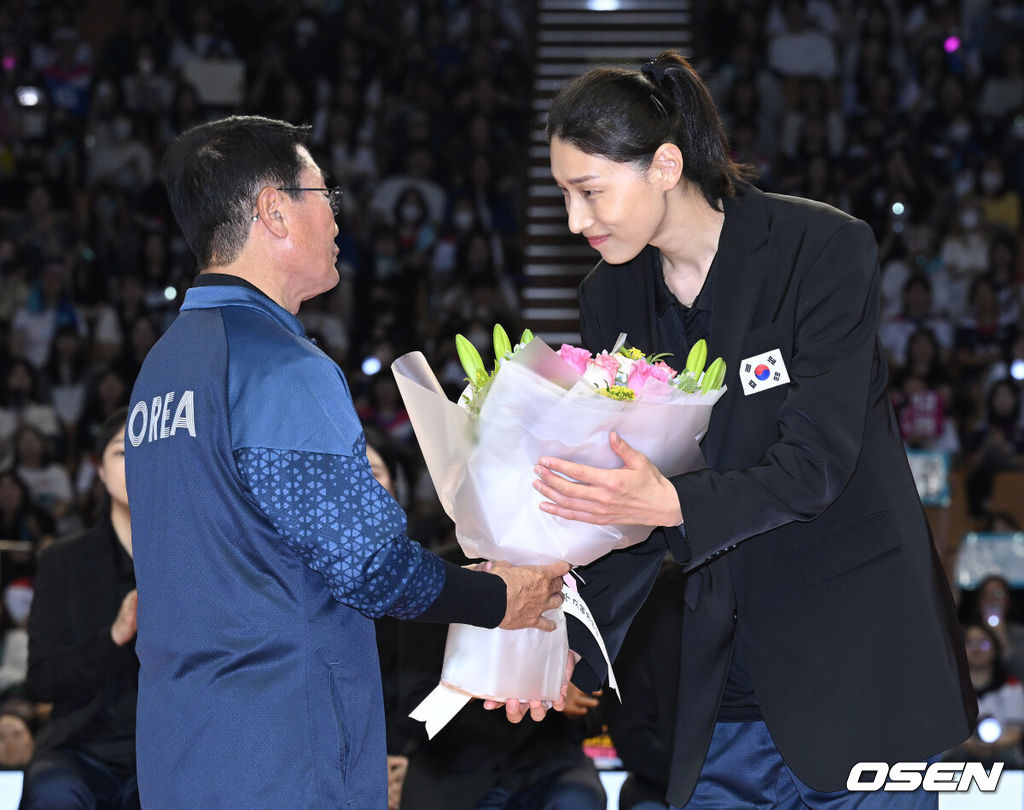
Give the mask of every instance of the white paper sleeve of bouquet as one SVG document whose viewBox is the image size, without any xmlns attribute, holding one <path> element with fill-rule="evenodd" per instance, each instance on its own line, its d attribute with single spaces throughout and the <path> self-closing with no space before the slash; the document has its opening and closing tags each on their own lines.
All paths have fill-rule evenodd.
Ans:
<svg viewBox="0 0 1024 810">
<path fill-rule="evenodd" d="M 595 637 L 607 664 L 609 685 L 618 695 L 618 687 L 605 645 L 589 609 L 577 592 L 563 585 L 564 609 L 549 614 L 556 622 L 556 630 L 551 633 L 535 630 L 511 631 L 490 631 L 465 625 L 452 625 L 446 649 L 453 648 L 453 656 L 467 659 L 452 662 L 452 666 L 466 673 L 484 669 L 480 674 L 481 682 L 491 682 L 499 691 L 494 694 L 508 694 L 508 688 L 517 689 L 537 679 L 561 686 L 568 651 L 566 643 L 561 646 L 562 657 L 551 654 L 544 670 L 533 664 L 536 654 L 536 635 L 564 637 L 564 614 L 572 615 L 582 622 Z M 424 722 L 428 738 L 433 738 L 474 695 L 443 680 L 410 714 L 411 718 Z M 513 657 L 512 666 L 506 671 L 492 665 L 488 651 L 503 661 Z M 550 639 L 540 638 L 541 645 L 547 645 Z M 508 687 L 501 682 L 508 679 Z"/>
<path fill-rule="evenodd" d="M 712 407 L 726 389 L 706 394 L 683 394 L 651 381 L 636 401 L 624 402 L 600 396 L 543 341 L 535 339 L 502 365 L 489 388 L 475 424 L 465 409 L 448 400 L 420 351 L 403 355 L 391 365 L 442 507 L 455 524 L 457 538 L 467 556 L 523 564 L 540 564 L 563 560 L 582 566 L 612 551 L 644 540 L 652 530 L 645 526 L 600 526 L 562 519 L 539 510 L 542 496 L 533 488 L 535 463 L 541 456 L 553 456 L 609 469 L 622 465 L 608 444 L 611 429 L 647 456 L 668 477 L 705 466 L 698 443 L 706 431 Z M 441 681 L 469 694 L 500 699 L 556 699 L 560 693 L 567 648 L 563 619 L 557 631 L 481 629 L 454 625 L 449 632 Z"/>
</svg>

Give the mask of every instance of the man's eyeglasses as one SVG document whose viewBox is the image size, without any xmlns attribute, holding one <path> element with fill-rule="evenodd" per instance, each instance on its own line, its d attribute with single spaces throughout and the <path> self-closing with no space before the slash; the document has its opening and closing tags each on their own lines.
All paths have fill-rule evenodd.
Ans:
<svg viewBox="0 0 1024 810">
<path fill-rule="evenodd" d="M 340 212 L 342 189 L 338 187 L 329 188 L 325 187 L 278 187 L 276 189 L 288 192 L 305 191 L 317 191 L 323 193 L 327 199 L 335 216 Z"/>
</svg>

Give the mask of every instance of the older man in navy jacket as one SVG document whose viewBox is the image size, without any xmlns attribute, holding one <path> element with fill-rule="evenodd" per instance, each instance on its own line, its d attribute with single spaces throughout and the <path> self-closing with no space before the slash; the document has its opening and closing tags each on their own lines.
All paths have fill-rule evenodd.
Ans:
<svg viewBox="0 0 1024 810">
<path fill-rule="evenodd" d="M 531 568 L 495 567 L 495 574 L 466 570 L 444 562 L 406 537 L 404 512 L 373 478 L 364 450 L 365 440 L 341 370 L 307 338 L 296 314 L 302 302 L 336 285 L 337 191 L 324 187 L 324 176 L 302 143 L 306 129 L 257 117 L 235 117 L 194 127 L 170 146 L 163 165 L 172 209 L 203 270 L 173 325 L 148 355 L 134 387 L 126 434 L 127 466 L 139 593 L 138 767 L 140 796 L 146 808 L 385 808 L 387 799 L 383 706 L 372 616 L 507 627 L 554 627 L 541 613 L 560 604 L 565 564 Z"/>
</svg>

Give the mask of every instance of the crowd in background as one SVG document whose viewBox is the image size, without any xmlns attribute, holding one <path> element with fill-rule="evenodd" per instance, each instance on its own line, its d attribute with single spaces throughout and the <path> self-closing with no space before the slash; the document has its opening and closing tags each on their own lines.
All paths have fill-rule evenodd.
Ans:
<svg viewBox="0 0 1024 810">
<path fill-rule="evenodd" d="M 125 404 L 141 360 L 173 318 L 197 267 L 170 217 L 158 174 L 159 157 L 170 140 L 193 124 L 239 111 L 311 124 L 310 149 L 332 184 L 343 188 L 338 289 L 306 303 L 300 313 L 308 331 L 345 371 L 369 438 L 393 468 L 397 496 L 410 513 L 410 535 L 435 547 L 450 539 L 450 527 L 438 508 L 388 365 L 397 354 L 419 348 L 454 394 L 463 380 L 452 337 L 499 322 L 518 335 L 524 199 L 530 128 L 538 124 L 530 106 L 534 4 L 512 0 L 324 0 L 320 2 L 124 2 L 117 13 L 95 14 L 108 4 L 15 0 L 0 7 L 0 356 L 0 532 L 5 641 L 0 686 L 17 695 L 21 593 L 30 592 L 34 555 L 43 545 L 92 525 L 102 496 L 95 474 L 95 432 L 106 416 Z M 889 358 L 892 399 L 907 447 L 946 451 L 965 474 L 965 499 L 979 528 L 987 522 L 994 476 L 1024 466 L 1024 318 L 1021 199 L 1024 194 L 1024 4 L 1007 0 L 772 0 L 695 1 L 692 58 L 712 87 L 738 160 L 757 166 L 760 188 L 828 202 L 872 224 L 879 241 L 883 312 L 880 336 Z M 7 743 L 0 716 L 0 754 Z"/>
<path fill-rule="evenodd" d="M 709 49 L 706 62 L 738 156 L 760 168 L 763 187 L 826 201 L 872 224 L 880 246 L 883 317 L 879 335 L 888 355 L 892 396 L 902 436 L 910 449 L 947 451 L 963 471 L 969 515 L 983 527 L 987 522 L 993 478 L 1000 470 L 1022 467 L 1024 453 L 1020 400 L 1024 366 L 1021 287 L 1021 199 L 1024 182 L 1024 5 L 1000 0 L 848 3 L 791 0 L 774 4 L 763 16 L 743 2 L 717 4 L 703 18 Z"/>
</svg>

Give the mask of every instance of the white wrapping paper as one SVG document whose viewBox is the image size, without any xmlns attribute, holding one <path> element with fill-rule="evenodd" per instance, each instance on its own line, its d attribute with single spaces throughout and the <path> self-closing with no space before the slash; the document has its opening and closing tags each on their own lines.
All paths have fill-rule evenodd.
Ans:
<svg viewBox="0 0 1024 810">
<path fill-rule="evenodd" d="M 501 367 L 490 386 L 475 422 L 465 408 L 448 400 L 420 351 L 395 359 L 392 368 L 442 507 L 455 524 L 457 538 L 467 556 L 520 564 L 541 564 L 563 560 L 582 566 L 609 552 L 644 540 L 652 530 L 645 526 L 598 526 L 559 518 L 538 509 L 543 498 L 533 487 L 535 464 L 541 456 L 553 456 L 604 468 L 619 468 L 622 462 L 609 446 L 609 431 L 614 430 L 632 446 L 645 454 L 668 477 L 704 467 L 698 443 L 706 430 L 712 407 L 726 389 L 702 394 L 685 394 L 651 380 L 636 400 L 621 402 L 600 395 L 540 339 L 534 339 Z M 568 651 L 563 610 L 546 613 L 558 626 L 555 631 L 486 629 L 459 625 L 450 627 L 441 683 L 467 695 L 499 699 L 558 699 Z"/>
</svg>

